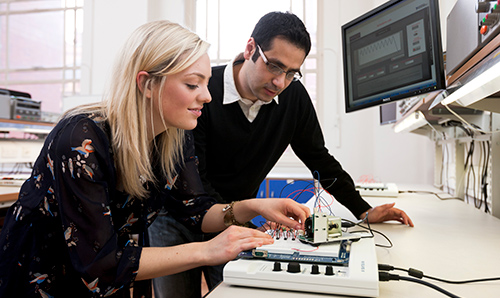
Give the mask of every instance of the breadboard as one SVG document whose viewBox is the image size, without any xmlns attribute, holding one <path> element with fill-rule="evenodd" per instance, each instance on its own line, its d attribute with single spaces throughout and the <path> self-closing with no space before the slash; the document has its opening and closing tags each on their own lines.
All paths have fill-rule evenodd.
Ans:
<svg viewBox="0 0 500 298">
<path fill-rule="evenodd" d="M 397 185 L 394 183 L 356 183 L 356 190 L 358 190 L 361 196 L 369 196 L 390 197 L 397 197 L 399 193 Z"/>
</svg>

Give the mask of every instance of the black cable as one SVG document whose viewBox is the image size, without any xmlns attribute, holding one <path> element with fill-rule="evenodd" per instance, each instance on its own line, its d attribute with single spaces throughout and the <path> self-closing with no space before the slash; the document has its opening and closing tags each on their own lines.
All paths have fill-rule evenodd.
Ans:
<svg viewBox="0 0 500 298">
<path fill-rule="evenodd" d="M 412 268 L 407 269 L 395 267 L 391 265 L 383 264 L 378 264 L 378 269 L 384 271 L 388 271 L 397 270 L 407 272 L 410 276 L 421 279 L 425 277 L 426 278 L 449 284 L 461 284 L 481 282 L 495 281 L 499 281 L 500 277 L 483 278 L 477 279 L 466 280 L 456 281 L 443 279 L 426 275 L 420 270 Z"/>
<path fill-rule="evenodd" d="M 470 160 L 472 167 L 472 157 L 474 150 L 474 140 L 472 140 L 468 150 L 467 153 L 466 159 L 464 165 L 464 170 L 466 170 L 468 166 Z"/>
<path fill-rule="evenodd" d="M 476 176 L 474 172 L 473 164 L 474 142 L 474 129 L 482 135 L 485 135 L 480 126 L 472 123 L 470 129 L 464 126 L 462 122 L 454 120 L 450 120 L 442 124 L 443 127 L 457 127 L 463 130 L 467 136 L 472 138 L 465 162 L 464 166 L 464 170 L 467 170 L 467 181 L 465 191 L 465 198 L 469 203 L 469 194 L 468 194 L 471 172 L 474 180 L 473 183 L 473 194 L 474 204 L 476 208 L 481 209 L 484 203 L 484 209 L 486 213 L 490 213 L 487 200 L 488 200 L 487 189 L 487 174 L 489 161 L 490 147 L 489 141 L 485 141 L 489 149 L 485 150 L 483 142 L 480 143 L 483 150 L 481 153 L 486 156 L 484 160 L 481 174 L 478 174 L 480 178 L 480 189 L 476 192 Z M 470 165 L 468 164 L 470 159 Z"/>
<path fill-rule="evenodd" d="M 485 212 L 489 214 L 489 209 L 487 201 L 487 173 L 489 162 L 490 147 L 490 143 L 489 140 L 485 140 L 486 144 L 488 145 L 488 149 L 486 151 L 486 149 L 483 142 L 480 143 L 483 150 L 482 152 L 482 156 L 486 155 L 486 156 L 483 162 L 483 172 L 481 176 L 481 187 L 480 191 L 482 194 L 480 198 L 479 198 L 481 203 L 478 208 L 480 208 L 483 202 L 485 206 Z M 485 135 L 486 133 L 482 131 L 482 128 L 477 125 L 473 123 L 472 122 L 471 126 L 477 129 L 481 135 Z"/>
<path fill-rule="evenodd" d="M 21 171 L 22 164 L 20 163 L 15 163 L 12 169 L 7 175 L 14 175 L 20 173 Z"/>
<path fill-rule="evenodd" d="M 475 146 L 473 142 L 475 141 L 472 141 L 471 147 L 473 148 L 471 153 L 471 157 L 469 169 L 469 174 L 468 180 L 469 180 L 472 173 L 472 194 L 474 201 L 474 205 L 477 207 L 475 208 L 479 208 L 482 206 L 478 205 L 477 206 L 476 191 L 476 176 L 473 163 L 473 159 L 472 157 L 474 153 L 474 148 Z M 468 192 L 468 189 L 466 189 L 466 192 Z M 468 182 L 468 186 L 469 185 L 469 181 Z"/>
<path fill-rule="evenodd" d="M 474 207 L 475 205 L 477 209 L 481 209 L 481 208 L 483 205 L 482 195 L 481 195 L 477 192 L 476 191 L 476 175 L 474 172 L 474 170 L 472 170 L 473 172 L 474 182 L 472 190 L 472 192 L 474 195 Z M 480 169 L 480 165 L 478 163 L 478 176 L 480 173 L 479 174 Z M 471 161 L 471 166 L 473 169 L 472 159 Z M 481 160 L 482 156 L 480 156 L 480 158 Z M 471 141 L 474 142 L 474 141 L 475 140 Z M 480 152 L 481 154 L 483 153 L 481 152 Z M 477 177 L 478 179 L 480 178 L 478 177 Z M 481 176 L 482 178 L 482 175 Z"/>
<path fill-rule="evenodd" d="M 342 219 L 343 223 L 342 226 L 347 227 L 346 223 L 350 223 L 349 228 L 356 225 L 366 230 L 370 231 L 371 237 L 369 238 L 374 238 L 374 232 L 380 235 L 386 239 L 389 245 L 376 244 L 376 246 L 387 248 L 392 248 L 393 244 L 391 240 L 384 234 L 377 230 L 373 230 L 370 226 L 368 219 L 366 219 L 367 227 L 361 225 L 361 224 L 351 221 L 347 219 Z M 327 202 L 323 200 L 325 199 L 318 193 L 318 197 L 314 199 L 317 201 L 315 204 L 320 202 L 324 202 L 324 208 L 328 209 L 331 215 L 333 215 L 333 212 Z M 313 179 L 316 173 L 317 179 L 321 183 L 320 175 L 318 171 L 313 171 Z M 337 180 L 337 178 L 330 179 L 325 179 L 322 181 L 327 181 L 332 180 L 331 184 L 327 188 L 334 184 Z M 282 194 L 285 188 L 292 183 L 288 183 L 281 189 L 280 196 L 282 198 Z M 296 197 L 300 196 L 302 193 L 306 191 L 307 187 L 306 186 Z M 300 181 L 308 182 L 308 186 L 312 184 L 305 180 L 297 180 Z M 261 226 L 264 227 L 266 223 L 261 223 Z M 351 233 L 362 232 L 360 231 L 352 231 Z M 321 193 L 326 190 L 323 187 Z"/>
<path fill-rule="evenodd" d="M 484 168 L 484 164 L 483 159 L 485 154 L 484 153 L 484 146 L 483 142 L 479 142 L 480 148 L 479 154 L 478 171 L 478 178 L 477 176 L 479 190 L 475 191 L 474 197 L 475 196 L 476 197 L 476 201 L 479 201 L 477 205 L 477 209 L 481 209 L 482 206 L 484 202 L 483 201 L 484 195 L 482 189 L 484 173 L 483 168 Z"/>
<path fill-rule="evenodd" d="M 296 198 L 298 198 L 314 183 L 308 182 L 310 181 L 299 179 L 301 180 L 295 180 L 292 182 L 287 183 L 281 190 L 279 196 L 279 198 L 282 198 L 283 196 L 283 192 L 288 186 L 293 184 L 294 183 L 298 181 L 302 181 L 308 184 L 303 188 L 301 192 L 296 195 Z"/>
<path fill-rule="evenodd" d="M 483 197 L 485 205 L 485 212 L 488 213 L 490 212 L 487 201 L 487 185 L 488 187 L 487 178 L 488 168 L 489 164 L 490 154 L 490 142 L 486 140 L 487 150 L 485 147 L 486 156 L 484 162 L 482 180 L 482 187 Z"/>
<path fill-rule="evenodd" d="M 393 246 L 393 244 L 391 240 L 386 235 L 381 232 L 377 230 L 372 229 L 368 221 L 367 222 L 368 227 L 366 227 L 360 224 L 347 219 L 344 219 L 343 217 L 342 221 L 346 222 L 352 225 L 353 226 L 358 226 L 369 231 L 370 231 L 371 236 L 366 238 L 374 238 L 374 232 L 380 235 L 386 239 L 389 244 L 390 245 L 375 244 L 376 246 L 384 248 L 392 248 Z M 356 233 L 361 232 L 363 231 L 350 231 L 350 233 Z"/>
<path fill-rule="evenodd" d="M 463 123 L 459 121 L 453 120 L 451 120 L 446 122 L 440 125 L 443 127 L 447 127 L 449 126 L 453 127 L 457 127 L 463 130 L 467 136 L 471 136 L 471 131 L 463 125 Z"/>
<path fill-rule="evenodd" d="M 465 193 L 464 197 L 465 197 L 468 204 L 469 200 L 469 192 L 468 194 L 469 188 L 471 169 L 473 172 L 472 157 L 471 159 L 474 149 L 474 143 L 472 140 L 472 142 L 467 150 L 467 155 L 464 164 L 464 176 L 466 173 L 466 178 L 463 179 L 466 180 L 465 187 Z M 474 200 L 474 204 L 477 208 L 476 200 Z M 470 161 L 470 166 L 469 163 L 469 159 Z"/>
<path fill-rule="evenodd" d="M 467 128 L 466 128 L 462 122 L 454 120 L 450 120 L 440 125 L 443 127 L 456 127 L 462 129 L 466 135 L 472 138 L 473 138 L 473 132 Z M 474 141 L 472 140 L 471 146 L 469 149 L 464 165 L 464 170 L 466 170 L 469 162 L 469 158 L 471 157 L 471 150 L 473 153 L 473 147 Z M 468 202 L 469 202 L 467 190 L 468 190 L 469 179 L 467 179 L 467 181 L 465 189 L 465 194 L 464 198 L 468 204 Z"/>
<path fill-rule="evenodd" d="M 441 200 L 453 199 L 457 199 L 462 200 L 461 198 L 455 197 L 443 198 L 439 196 L 440 193 L 436 193 L 431 191 L 419 191 L 411 190 L 407 190 L 405 191 L 398 191 L 398 193 L 405 193 L 422 194 L 430 194 L 434 195 L 440 199 Z M 448 194 L 446 193 L 442 193 L 443 194 Z"/>
<path fill-rule="evenodd" d="M 333 181 L 325 188 L 324 189 L 330 188 L 337 180 L 337 178 L 330 178 L 328 179 L 324 179 L 321 181 L 331 181 L 329 180 Z"/>
<path fill-rule="evenodd" d="M 438 195 L 434 192 L 430 191 L 425 191 L 409 190 L 401 190 L 397 192 L 402 193 L 406 193 L 423 194 L 429 194 Z"/>
<path fill-rule="evenodd" d="M 495 281 L 499 281 L 500 279 L 500 277 L 486 278 L 475 279 L 471 280 L 455 281 L 446 280 L 430 276 L 424 275 L 424 277 L 438 281 L 451 284 L 462 284 L 471 283 L 482 282 Z"/>
<path fill-rule="evenodd" d="M 440 287 L 422 280 L 416 278 L 401 276 L 395 274 L 391 274 L 387 272 L 383 271 L 379 271 L 379 281 L 389 281 L 393 280 L 397 281 L 402 280 L 418 283 L 427 286 L 436 290 L 450 297 L 455 298 L 460 298 L 460 297 Z"/>
<path fill-rule="evenodd" d="M 321 179 L 320 174 L 316 169 L 313 173 L 313 179 L 316 179 L 320 185 L 321 190 L 317 190 L 318 192 L 316 193 L 316 186 L 314 182 L 313 186 L 315 199 L 314 207 L 318 206 L 319 208 L 323 202 L 323 207 L 321 208 L 327 208 L 330 215 L 335 215 L 332 209 L 331 208 L 331 204 L 330 204 L 323 198 L 322 193 L 326 191 L 328 193 L 324 187 L 322 187 L 323 183 L 327 181 L 333 181 L 325 188 L 328 188 L 332 186 L 337 180 L 337 178 L 335 178 Z M 314 178 L 316 174 L 317 178 Z"/>
<path fill-rule="evenodd" d="M 469 187 L 470 174 L 472 170 L 474 180 L 473 182 L 474 204 L 477 209 L 481 209 L 484 203 L 484 209 L 485 213 L 490 213 L 490 210 L 488 206 L 488 181 L 487 183 L 490 154 L 490 143 L 488 140 L 480 142 L 481 152 L 480 162 L 482 159 L 482 164 L 478 166 L 478 174 L 477 179 L 480 179 L 478 184 L 480 189 L 476 191 L 476 176 L 473 169 L 472 158 L 470 164 L 468 172 L 468 178 L 466 190 L 466 195 L 469 196 L 467 191 Z M 473 154 L 473 149 L 472 145 L 474 141 L 473 139 L 471 146 L 472 154 L 470 149 L 468 156 Z"/>
</svg>

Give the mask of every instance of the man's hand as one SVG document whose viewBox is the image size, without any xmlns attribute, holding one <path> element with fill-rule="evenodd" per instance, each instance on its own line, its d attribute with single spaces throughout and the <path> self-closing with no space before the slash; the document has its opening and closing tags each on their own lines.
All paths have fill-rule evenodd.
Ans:
<svg viewBox="0 0 500 298">
<path fill-rule="evenodd" d="M 379 223 L 392 220 L 398 221 L 402 223 L 411 227 L 415 227 L 413 223 L 407 214 L 403 211 L 395 207 L 394 209 L 395 203 L 390 203 L 388 204 L 380 205 L 365 212 L 359 217 L 363 219 L 366 217 L 366 212 L 368 212 L 368 216 L 367 220 L 371 223 Z"/>
</svg>

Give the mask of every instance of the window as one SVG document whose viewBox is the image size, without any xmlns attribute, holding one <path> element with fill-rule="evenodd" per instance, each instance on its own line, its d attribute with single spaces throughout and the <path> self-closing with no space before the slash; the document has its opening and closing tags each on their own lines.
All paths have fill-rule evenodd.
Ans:
<svg viewBox="0 0 500 298">
<path fill-rule="evenodd" d="M 307 7 L 306 0 L 256 0 L 246 3 L 240 1 L 228 0 L 196 0 L 196 22 L 195 31 L 204 39 L 211 43 L 209 51 L 209 55 L 213 65 L 226 64 L 230 62 L 236 55 L 244 50 L 244 47 L 250 36 L 255 25 L 262 16 L 271 11 L 289 11 L 295 14 L 304 22 L 311 37 L 312 45 L 310 53 L 302 66 L 301 70 L 303 77 L 301 80 L 306 87 L 311 97 L 314 104 L 316 103 L 316 77 L 318 61 L 316 37 L 317 27 L 317 1 L 307 0 Z"/>
<path fill-rule="evenodd" d="M 61 112 L 62 100 L 63 96 L 78 94 L 80 90 L 80 75 L 82 56 L 83 0 L 0 0 L 0 88 L 8 89 L 30 93 L 33 100 L 42 101 L 42 111 L 48 114 Z"/>
<path fill-rule="evenodd" d="M 231 0 L 196 0 L 196 11 L 195 32 L 210 43 L 209 55 L 213 65 L 227 64 L 238 54 L 242 52 L 252 32 L 255 25 L 262 16 L 271 11 L 288 11 L 294 13 L 304 22 L 311 37 L 311 50 L 301 68 L 303 76 L 301 80 L 310 95 L 313 105 L 317 108 L 317 66 L 321 64 L 317 49 L 317 0 L 254 0 L 247 3 Z M 296 167 L 304 172 L 305 167 L 295 155 L 289 146 L 280 160 L 277 166 Z"/>
</svg>

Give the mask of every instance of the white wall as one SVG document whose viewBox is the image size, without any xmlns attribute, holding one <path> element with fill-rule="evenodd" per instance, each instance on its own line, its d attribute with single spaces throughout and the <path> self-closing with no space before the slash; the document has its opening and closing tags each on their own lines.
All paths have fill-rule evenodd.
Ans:
<svg viewBox="0 0 500 298">
<path fill-rule="evenodd" d="M 378 107 L 345 114 L 344 102 L 340 26 L 385 1 L 377 0 L 319 0 L 324 24 L 323 47 L 318 53 L 324 57 L 324 76 L 321 83 L 324 89 L 320 94 L 324 99 L 318 111 L 328 148 L 355 180 L 364 175 L 372 175 L 375 179 L 385 182 L 428 184 L 433 184 L 434 144 L 426 137 L 409 133 L 397 134 L 393 132 L 391 125 L 379 126 Z M 85 4 L 85 13 L 84 62 L 86 67 L 82 79 L 82 97 L 66 99 L 65 107 L 91 100 L 99 100 L 107 82 L 111 66 L 116 53 L 127 37 L 135 28 L 147 21 L 163 18 L 183 24 L 191 17 L 185 15 L 185 2 L 181 0 L 166 1 L 158 0 L 109 0 L 105 1 L 87 0 Z M 297 173 L 308 174 L 307 170 L 299 163 L 286 158 L 272 172 L 277 173 Z M 442 11 L 449 11 L 456 0 L 441 0 Z M 441 19 L 445 20 L 446 12 L 442 12 Z M 187 5 L 192 5 L 191 1 L 186 1 Z"/>
<path fill-rule="evenodd" d="M 81 90 L 81 95 L 68 97 L 63 100 L 63 110 L 67 109 L 85 102 L 99 101 L 109 81 L 112 65 L 119 50 L 133 30 L 146 22 L 161 19 L 168 19 L 175 22 L 184 23 L 184 0 L 171 0 L 167 1 L 159 0 L 85 0 L 84 5 L 84 25 Z"/>
<path fill-rule="evenodd" d="M 395 134 L 391 125 L 379 126 L 379 108 L 375 107 L 346 114 L 344 102 L 341 36 L 340 26 L 387 1 L 375 0 L 344 0 L 332 1 L 322 0 L 322 11 L 325 31 L 323 32 L 324 46 L 323 50 L 325 69 L 323 81 L 324 89 L 323 95 L 325 99 L 320 113 L 327 142 L 332 154 L 338 159 L 355 180 L 364 175 L 369 175 L 380 181 L 402 183 L 432 184 L 434 172 L 434 143 L 426 137 L 410 133 Z M 441 0 L 440 4 L 441 8 L 441 23 L 445 23 L 447 13 L 454 4 L 456 0 Z M 442 24 L 442 31 L 446 31 Z"/>
</svg>

